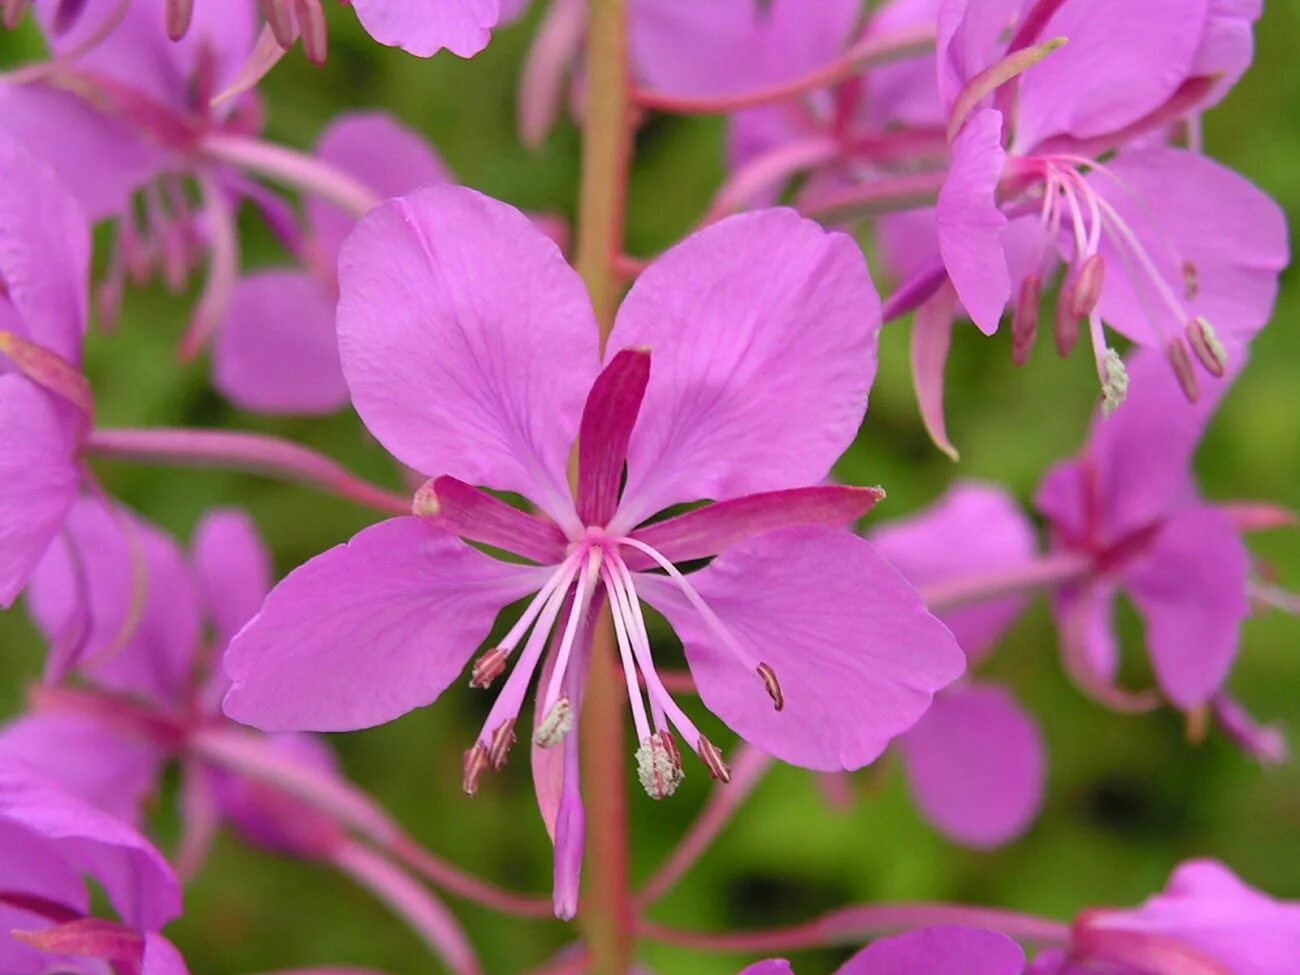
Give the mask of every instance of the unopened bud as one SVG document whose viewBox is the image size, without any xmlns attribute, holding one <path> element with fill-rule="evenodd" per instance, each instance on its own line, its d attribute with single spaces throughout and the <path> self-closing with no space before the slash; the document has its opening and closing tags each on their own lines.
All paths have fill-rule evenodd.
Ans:
<svg viewBox="0 0 1300 975">
<path fill-rule="evenodd" d="M 764 684 L 766 691 L 773 701 L 775 710 L 780 711 L 784 708 L 784 698 L 783 693 L 774 670 L 767 663 L 760 663 L 757 667 L 757 672 Z"/>
<path fill-rule="evenodd" d="M 497 647 L 485 652 L 474 662 L 469 683 L 471 688 L 484 689 L 490 687 L 505 669 L 509 656 L 509 652 L 503 648 Z"/>
<path fill-rule="evenodd" d="M 488 748 L 480 742 L 476 742 L 472 749 L 465 752 L 463 777 L 462 786 L 467 795 L 474 796 L 478 788 L 478 780 L 489 764 L 490 760 Z"/>
<path fill-rule="evenodd" d="M 297 0 L 297 17 L 300 28 L 304 50 L 310 60 L 317 65 L 323 65 L 327 59 L 328 47 L 328 39 L 327 24 L 319 0 Z"/>
<path fill-rule="evenodd" d="M 1167 357 L 1185 397 L 1189 403 L 1195 403 L 1199 400 L 1200 392 L 1199 384 L 1187 343 L 1180 337 L 1170 341 L 1166 349 Z"/>
<path fill-rule="evenodd" d="M 639 780 L 651 798 L 660 800 L 673 795 L 685 775 L 674 747 L 670 748 L 657 733 L 644 740 L 636 753 L 637 771 Z"/>
<path fill-rule="evenodd" d="M 499 770 L 505 765 L 511 747 L 516 740 L 514 719 L 509 719 L 497 727 L 493 734 L 489 749 L 489 758 L 494 769 Z"/>
<path fill-rule="evenodd" d="M 696 746 L 697 753 L 714 779 L 725 784 L 730 782 L 731 776 L 730 770 L 724 761 L 721 750 L 711 743 L 705 736 L 701 735 Z"/>
<path fill-rule="evenodd" d="M 192 19 L 194 0 L 167 0 L 165 16 L 167 34 L 171 40 L 178 41 L 184 37 L 189 29 Z"/>
<path fill-rule="evenodd" d="M 429 478 L 415 492 L 412 499 L 412 512 L 415 516 L 430 518 L 436 517 L 440 512 L 440 504 L 435 487 L 436 478 Z"/>
<path fill-rule="evenodd" d="M 1202 365 L 1213 377 L 1222 378 L 1226 373 L 1228 362 L 1227 353 L 1210 322 L 1202 316 L 1197 316 L 1187 323 L 1186 330 L 1187 338 L 1191 348 Z"/>
<path fill-rule="evenodd" d="M 572 728 L 573 722 L 573 710 L 569 698 L 562 696 L 555 703 L 534 731 L 533 744 L 541 748 L 550 748 L 561 742 Z"/>
<path fill-rule="evenodd" d="M 1022 366 L 1027 363 L 1036 339 L 1042 283 L 1040 277 L 1034 273 L 1025 279 L 1020 289 L 1012 321 L 1012 357 L 1015 365 Z"/>
<path fill-rule="evenodd" d="M 1103 399 L 1102 404 L 1104 415 L 1109 416 L 1124 403 L 1127 395 L 1129 380 L 1127 370 L 1120 356 L 1111 347 L 1105 350 L 1103 366 L 1104 376 L 1102 391 Z"/>
<path fill-rule="evenodd" d="M 1054 339 L 1056 350 L 1061 358 L 1067 358 L 1076 346 L 1080 337 L 1080 318 L 1073 313 L 1073 286 L 1067 283 L 1062 285 L 1062 289 L 1058 299 L 1054 327 Z"/>
<path fill-rule="evenodd" d="M 1105 276 L 1105 262 L 1100 254 L 1094 253 L 1085 260 L 1079 271 L 1071 296 L 1071 306 L 1076 319 L 1090 316 L 1096 308 L 1100 298 Z"/>
</svg>

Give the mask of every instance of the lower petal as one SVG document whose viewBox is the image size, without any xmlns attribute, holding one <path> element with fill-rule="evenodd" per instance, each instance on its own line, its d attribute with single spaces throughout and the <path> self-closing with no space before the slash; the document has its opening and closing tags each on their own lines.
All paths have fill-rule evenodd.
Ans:
<svg viewBox="0 0 1300 975">
<path fill-rule="evenodd" d="M 1024 952 L 1012 939 L 998 932 L 980 929 L 944 926 L 924 928 L 876 941 L 854 956 L 839 969 L 836 975 L 901 975 L 907 973 L 930 975 L 1021 975 L 1025 962 Z"/>
</svg>

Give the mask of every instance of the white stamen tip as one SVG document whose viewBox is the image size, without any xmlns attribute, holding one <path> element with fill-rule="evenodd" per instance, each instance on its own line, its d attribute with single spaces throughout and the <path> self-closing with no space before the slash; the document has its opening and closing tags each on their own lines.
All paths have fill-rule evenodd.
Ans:
<svg viewBox="0 0 1300 975">
<path fill-rule="evenodd" d="M 1129 380 L 1127 370 L 1120 356 L 1112 348 L 1107 348 L 1104 357 L 1104 370 L 1105 376 L 1102 389 L 1104 415 L 1109 416 L 1123 404 L 1127 395 Z"/>
<path fill-rule="evenodd" d="M 651 798 L 659 800 L 672 796 L 685 776 L 679 758 L 668 748 L 659 736 L 652 736 L 643 741 L 636 753 L 637 769 L 639 780 Z"/>
<path fill-rule="evenodd" d="M 567 697 L 559 697 L 555 703 L 537 727 L 533 736 L 533 745 L 542 748 L 550 748 L 561 742 L 573 727 L 573 714 L 571 702 Z"/>
</svg>

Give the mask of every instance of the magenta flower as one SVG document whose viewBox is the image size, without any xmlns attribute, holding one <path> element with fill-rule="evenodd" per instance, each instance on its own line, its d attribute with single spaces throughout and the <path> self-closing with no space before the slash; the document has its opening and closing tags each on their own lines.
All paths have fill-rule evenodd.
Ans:
<svg viewBox="0 0 1300 975">
<path fill-rule="evenodd" d="M 1007 843 L 1025 831 L 1040 810 L 1046 775 L 1045 747 L 1036 723 L 1007 689 L 989 682 L 970 680 L 941 691 L 920 721 L 898 741 L 908 780 L 921 812 L 935 827 L 960 844 L 984 848 Z M 876 529 L 869 536 L 875 547 L 928 599 L 943 601 L 944 593 L 1026 567 L 1036 556 L 1035 530 L 1014 499 L 995 487 L 974 483 L 959 483 L 928 510 Z M 986 600 L 937 613 L 965 651 L 969 668 L 982 663 L 1029 603 L 1027 594 Z"/>
<path fill-rule="evenodd" d="M 219 326 L 213 350 L 214 385 L 238 406 L 265 413 L 314 413 L 334 411 L 347 403 L 347 391 L 339 363 L 333 316 L 337 297 L 336 265 L 339 247 L 356 220 L 326 200 L 310 196 L 306 202 L 307 227 L 304 239 L 296 247 L 306 263 L 305 270 L 265 269 L 242 275 L 232 292 L 225 321 Z M 386 114 L 375 112 L 339 116 L 322 134 L 315 148 L 316 157 L 357 178 L 380 198 L 397 196 L 424 185 L 452 181 L 446 166 L 423 139 Z"/>
<path fill-rule="evenodd" d="M 150 942 L 161 941 L 155 932 L 180 913 L 180 886 L 166 861 L 145 838 L 109 815 L 44 782 L 30 767 L 7 761 L 0 764 L 0 931 L 0 968 L 9 975 L 37 975 L 65 965 L 77 966 L 76 957 L 138 963 Z M 85 877 L 92 877 L 105 891 L 121 922 L 93 919 Z"/>
<path fill-rule="evenodd" d="M 1010 937 L 994 931 L 951 926 L 939 926 L 918 929 L 904 934 L 879 939 L 857 953 L 836 970 L 836 975 L 1022 975 L 1025 963 L 1024 951 Z M 787 961 L 774 959 L 757 963 L 744 969 L 739 975 L 793 975 L 793 970 Z"/>
<path fill-rule="evenodd" d="M 1127 409 L 1108 420 L 1098 417 L 1080 458 L 1055 466 L 1040 488 L 1037 504 L 1049 523 L 1053 548 L 1077 554 L 1092 567 L 1083 581 L 1060 590 L 1055 601 L 1067 666 L 1081 686 L 1113 703 L 1134 703 L 1114 686 L 1119 660 L 1112 620 L 1116 595 L 1126 594 L 1142 618 L 1156 681 L 1165 698 L 1182 709 L 1195 709 L 1210 701 L 1222 685 L 1237 654 L 1241 625 L 1249 610 L 1247 595 L 1249 556 L 1229 513 L 1199 499 L 1191 469 L 1192 454 L 1228 382 L 1214 384 L 1195 406 L 1183 403 L 1178 383 L 1156 353 L 1142 350 L 1129 358 L 1134 387 Z"/>
<path fill-rule="evenodd" d="M 860 768 L 923 714 L 933 692 L 959 676 L 961 652 L 911 589 L 864 541 L 843 530 L 879 498 L 873 489 L 813 487 L 852 438 L 863 416 L 875 359 L 877 300 L 858 248 L 785 210 L 734 218 L 684 241 L 644 272 L 622 305 L 602 370 L 595 322 L 584 288 L 555 246 L 516 210 L 459 187 L 433 187 L 383 205 L 360 222 L 340 256 L 340 349 L 354 404 L 373 434 L 403 463 L 434 477 L 416 497 L 417 516 L 384 521 L 290 573 L 226 652 L 228 716 L 265 729 L 352 729 L 382 723 L 434 700 L 465 666 L 504 606 L 533 593 L 518 622 L 474 665 L 472 685 L 487 687 L 519 656 L 466 760 L 465 786 L 472 793 L 484 768 L 505 762 L 528 685 L 541 668 L 533 740 L 548 767 L 539 786 L 552 830 L 575 832 L 562 847 L 561 913 L 573 909 L 573 851 L 581 849 L 576 736 L 592 620 L 604 598 L 613 611 L 638 740 L 641 779 L 652 796 L 669 795 L 682 774 L 674 730 L 719 779 L 729 774 L 718 750 L 663 688 L 655 669 L 640 599 L 658 608 L 680 635 L 704 704 L 745 738 L 783 760 L 818 769 Z M 473 485 L 525 495 L 542 514 L 525 514 Z M 646 520 L 674 505 L 708 498 L 717 503 L 658 523 Z M 577 501 L 567 483 L 567 458 L 581 427 Z M 466 544 L 467 540 L 515 553 L 534 564 L 501 561 Z M 710 557 L 711 565 L 685 576 L 675 564 Z"/>
<path fill-rule="evenodd" d="M 1300 904 L 1275 900 L 1242 882 L 1225 865 L 1208 859 L 1186 862 L 1174 872 L 1165 891 L 1134 910 L 1098 909 L 1086 911 L 1076 920 L 1069 950 L 1041 955 L 1031 968 L 1033 975 L 1080 975 L 1097 971 L 1129 975 L 1288 975 L 1300 953 Z"/>
<path fill-rule="evenodd" d="M 1248 63 L 1250 25 L 1260 6 L 1167 0 L 1138 7 L 1125 2 L 1040 4 L 1013 24 L 1019 4 L 952 1 L 940 12 L 938 46 L 940 94 L 950 113 L 951 164 L 936 210 L 939 249 L 949 278 L 976 325 L 991 335 L 1008 303 L 1014 304 L 1015 354 L 1023 362 L 1036 332 L 1040 294 L 1058 262 L 1066 267 L 1056 326 L 1058 348 L 1068 353 L 1086 321 L 1108 408 L 1121 402 L 1127 385 L 1122 363 L 1104 339 L 1103 322 L 1137 343 L 1166 354 L 1189 399 L 1195 400 L 1200 386 L 1194 360 L 1213 378 L 1224 374 L 1223 344 L 1244 345 L 1267 321 L 1288 250 L 1284 217 L 1272 200 L 1242 178 L 1196 153 L 1152 144 L 1168 127 L 1207 106 Z M 1058 37 L 1070 42 L 1058 51 L 1052 49 Z"/>
</svg>

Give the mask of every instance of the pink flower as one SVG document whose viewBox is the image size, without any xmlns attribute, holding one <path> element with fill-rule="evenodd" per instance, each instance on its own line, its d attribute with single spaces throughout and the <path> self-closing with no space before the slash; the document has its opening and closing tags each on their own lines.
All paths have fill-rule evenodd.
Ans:
<svg viewBox="0 0 1300 975">
<path fill-rule="evenodd" d="M 835 975 L 1022 975 L 1025 962 L 1024 952 L 1010 937 L 994 931 L 951 926 L 939 926 L 918 929 L 904 934 L 879 939 L 857 953 L 838 969 Z M 794 975 L 790 964 L 783 960 L 769 960 L 752 965 L 743 970 L 739 975 Z"/>
<path fill-rule="evenodd" d="M 435 477 L 416 495 L 416 516 L 382 522 L 302 566 L 279 584 L 227 653 L 227 715 L 268 730 L 360 728 L 388 721 L 435 700 L 463 669 L 505 606 L 533 593 L 517 623 L 474 665 L 472 685 L 488 686 L 518 657 L 466 761 L 465 785 L 472 793 L 484 768 L 504 763 L 528 685 L 541 668 L 533 738 L 544 766 L 538 788 L 551 830 L 581 834 L 575 736 L 595 608 L 609 599 L 638 736 L 641 780 L 657 798 L 672 793 L 682 773 L 674 730 L 718 778 L 728 774 L 720 754 L 664 689 L 655 672 L 641 598 L 664 614 L 680 636 L 704 703 L 746 739 L 785 761 L 820 769 L 860 768 L 921 716 L 935 691 L 961 673 L 961 652 L 907 584 L 865 542 L 843 529 L 874 504 L 878 491 L 816 486 L 861 423 L 874 366 L 878 302 L 855 244 L 782 210 L 733 218 L 685 240 L 644 272 L 622 305 L 602 370 L 597 329 L 584 287 L 553 245 L 519 211 L 462 188 L 433 187 L 383 205 L 360 222 L 340 256 L 339 349 L 354 404 L 371 431 L 402 463 Z M 572 913 L 579 834 L 561 843 L 560 913 Z M 474 485 L 527 496 L 541 512 L 527 515 Z M 649 525 L 646 520 L 672 506 L 707 498 L 717 503 Z M 570 494 L 566 470 L 574 438 L 579 440 L 577 497 Z M 466 540 L 511 552 L 533 564 L 501 561 L 466 544 Z M 674 564 L 710 557 L 710 565 L 686 576 Z"/>
<path fill-rule="evenodd" d="M 1120 658 L 1112 621 L 1116 596 L 1122 592 L 1131 600 L 1146 626 L 1146 640 L 1159 689 L 1176 706 L 1191 710 L 1209 702 L 1222 685 L 1236 656 L 1242 622 L 1248 613 L 1247 584 L 1250 557 L 1228 513 L 1200 500 L 1191 469 L 1192 456 L 1228 382 L 1215 383 L 1195 406 L 1183 402 L 1178 383 L 1157 354 L 1144 349 L 1129 358 L 1134 390 L 1124 411 L 1107 420 L 1099 416 L 1080 458 L 1055 466 L 1039 490 L 1037 505 L 1049 522 L 1053 548 L 1080 553 L 1094 567 L 1084 580 L 1060 591 L 1055 601 L 1067 665 L 1080 684 L 1101 698 L 1120 705 L 1130 700 L 1114 686 Z"/>
<path fill-rule="evenodd" d="M 1183 863 L 1173 874 L 1165 891 L 1134 910 L 1096 909 L 1083 912 L 1075 923 L 1070 946 L 1065 952 L 1051 952 L 1037 959 L 1031 969 L 1033 975 L 1079 975 L 1099 971 L 1121 975 L 1285 975 L 1294 970 L 1295 959 L 1300 956 L 1300 904 L 1275 900 L 1242 882 L 1225 865 L 1209 859 Z"/>
</svg>

